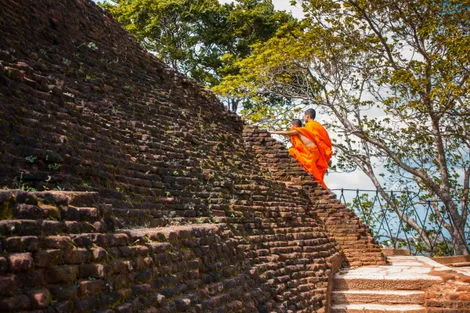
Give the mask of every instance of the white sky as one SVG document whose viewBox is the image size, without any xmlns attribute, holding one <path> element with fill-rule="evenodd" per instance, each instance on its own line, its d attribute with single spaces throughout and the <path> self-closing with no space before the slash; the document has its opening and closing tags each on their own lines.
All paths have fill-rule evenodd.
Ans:
<svg viewBox="0 0 470 313">
<path fill-rule="evenodd" d="M 289 12 L 295 17 L 299 18 L 303 17 L 303 13 L 301 8 L 299 5 L 295 6 L 296 7 L 290 5 L 290 1 L 288 0 L 274 0 L 272 1 L 276 9 L 276 10 L 280 10 Z M 220 3 L 229 3 L 234 2 L 234 0 L 219 0 Z"/>
</svg>

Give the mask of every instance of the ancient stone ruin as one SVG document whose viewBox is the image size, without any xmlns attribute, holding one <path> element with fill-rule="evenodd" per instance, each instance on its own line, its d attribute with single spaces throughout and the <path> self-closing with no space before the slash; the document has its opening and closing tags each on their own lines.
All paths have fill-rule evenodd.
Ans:
<svg viewBox="0 0 470 313">
<path fill-rule="evenodd" d="M 385 265 L 385 258 L 367 229 L 353 213 L 313 181 L 287 154 L 284 147 L 263 131 L 245 124 L 239 117 L 225 110 L 216 97 L 185 77 L 169 69 L 147 52 L 108 15 L 89 0 L 2 0 L 0 11 L 0 221 L 0 312 L 299 312 L 329 312 L 334 273 L 342 266 Z"/>
</svg>

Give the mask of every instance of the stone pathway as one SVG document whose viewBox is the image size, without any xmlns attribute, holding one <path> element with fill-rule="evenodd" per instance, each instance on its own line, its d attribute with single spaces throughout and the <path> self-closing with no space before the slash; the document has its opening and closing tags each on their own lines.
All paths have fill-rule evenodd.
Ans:
<svg viewBox="0 0 470 313">
<path fill-rule="evenodd" d="M 441 277 L 430 275 L 430 271 L 444 271 L 450 269 L 426 257 L 406 256 L 388 256 L 389 265 L 384 266 L 362 267 L 342 270 L 334 276 L 334 290 L 332 294 L 332 313 L 376 313 L 380 312 L 395 313 L 403 312 L 410 313 L 422 313 L 426 312 L 424 305 L 424 289 L 442 281 Z"/>
</svg>

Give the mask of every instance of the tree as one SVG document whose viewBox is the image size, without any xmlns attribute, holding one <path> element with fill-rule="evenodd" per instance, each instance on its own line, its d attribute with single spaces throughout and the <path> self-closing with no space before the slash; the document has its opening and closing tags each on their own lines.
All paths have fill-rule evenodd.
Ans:
<svg viewBox="0 0 470 313">
<path fill-rule="evenodd" d="M 470 43 L 468 32 L 469 11 L 454 1 L 446 1 L 444 7 L 441 0 L 368 1 L 364 0 L 300 0 L 305 13 L 305 19 L 282 26 L 274 37 L 264 43 L 255 44 L 252 55 L 236 63 L 241 69 L 237 75 L 227 76 L 215 89 L 218 93 L 243 97 L 256 97 L 267 94 L 303 102 L 307 105 L 317 104 L 330 117 L 329 128 L 335 135 L 337 161 L 340 168 L 359 168 L 369 177 L 381 195 L 411 229 L 416 231 L 425 245 L 431 245 L 433 235 L 418 224 L 413 217 L 402 214 L 399 200 L 391 198 L 385 190 L 390 187 L 419 192 L 419 201 L 433 201 L 435 217 L 451 234 L 454 253 L 469 254 L 465 228 L 469 218 L 468 199 L 470 176 L 470 154 L 468 84 L 469 67 L 468 50 Z M 379 166 L 387 177 L 381 177 Z"/>
<path fill-rule="evenodd" d="M 106 3 L 101 5 L 107 10 L 131 33 L 135 35 L 146 49 L 156 54 L 161 60 L 175 69 L 193 78 L 202 84 L 210 88 L 218 85 L 221 79 L 227 75 L 236 75 L 240 69 L 234 64 L 239 60 L 248 56 L 251 52 L 251 45 L 257 43 L 266 41 L 274 35 L 280 26 L 293 18 L 288 13 L 275 11 L 271 0 L 240 0 L 235 3 L 225 4 L 220 4 L 218 0 L 120 0 L 113 3 Z M 248 105 L 254 99 L 247 99 L 228 97 L 223 99 L 233 111 L 237 111 L 240 104 Z"/>
</svg>

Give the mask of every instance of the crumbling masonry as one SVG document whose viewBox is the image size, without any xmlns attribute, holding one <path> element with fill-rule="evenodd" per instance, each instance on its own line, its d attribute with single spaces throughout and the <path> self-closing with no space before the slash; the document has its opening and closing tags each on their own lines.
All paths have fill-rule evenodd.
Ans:
<svg viewBox="0 0 470 313">
<path fill-rule="evenodd" d="M 189 79 L 171 70 L 140 48 L 137 42 L 95 4 L 86 0 L 1 0 L 0 16 L 0 185 L 3 189 L 0 193 L 0 312 L 293 312 L 325 312 L 328 306 L 332 275 L 342 265 L 358 266 L 384 263 L 383 255 L 357 217 L 313 181 L 287 154 L 284 147 L 265 132 L 245 124 L 235 115 L 226 111 L 216 98 Z"/>
</svg>

